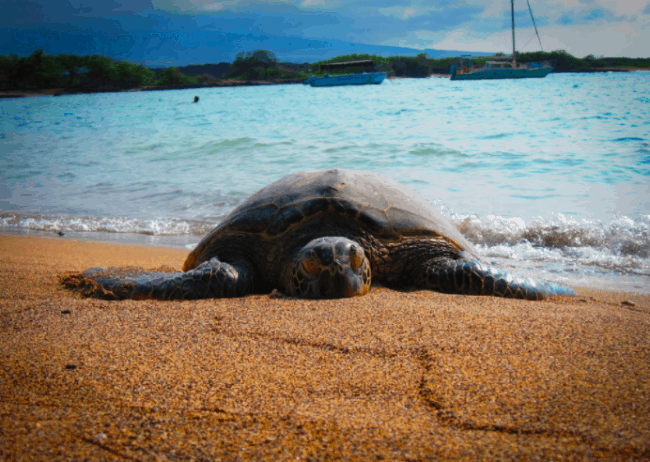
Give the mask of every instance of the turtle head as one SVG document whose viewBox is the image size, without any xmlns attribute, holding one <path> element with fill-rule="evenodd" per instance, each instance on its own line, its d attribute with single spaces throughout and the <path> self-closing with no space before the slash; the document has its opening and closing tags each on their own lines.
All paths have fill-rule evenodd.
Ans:
<svg viewBox="0 0 650 462">
<path fill-rule="evenodd" d="M 308 298 L 338 298 L 351 297 L 365 294 L 370 290 L 371 276 L 370 264 L 362 247 L 357 243 L 349 239 L 341 237 L 325 237 L 312 240 L 300 250 L 293 263 L 290 291 L 293 296 Z"/>
</svg>

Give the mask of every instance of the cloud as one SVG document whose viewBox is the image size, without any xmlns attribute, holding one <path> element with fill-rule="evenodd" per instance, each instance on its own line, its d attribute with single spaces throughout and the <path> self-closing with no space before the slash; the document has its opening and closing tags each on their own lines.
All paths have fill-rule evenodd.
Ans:
<svg viewBox="0 0 650 462">
<path fill-rule="evenodd" d="M 90 46 L 98 40 L 110 40 L 139 31 L 174 33 L 181 31 L 219 31 L 246 34 L 343 41 L 364 44 L 414 47 L 420 49 L 434 48 L 464 51 L 509 51 L 510 19 L 509 2 L 501 0 L 392 0 L 382 2 L 367 0 L 48 0 L 4 0 L 0 25 L 9 36 L 18 29 L 44 30 L 43 40 L 52 40 L 51 31 L 64 30 L 74 34 L 95 34 L 97 38 L 88 42 Z M 647 56 L 647 33 L 650 28 L 650 1 L 643 0 L 530 0 L 540 33 L 549 38 L 543 42 L 547 49 L 562 48 L 577 56 L 591 54 Z M 518 47 L 526 44 L 532 25 L 525 2 L 518 1 L 516 7 Z M 34 33 L 26 46 L 37 46 L 39 34 Z"/>
<path fill-rule="evenodd" d="M 322 9 L 334 9 L 340 5 L 340 1 L 336 0 L 303 0 L 299 3 L 301 8 L 307 8 L 311 9 L 315 8 Z"/>
<path fill-rule="evenodd" d="M 647 57 L 650 40 L 650 3 L 645 0 L 614 1 L 598 0 L 550 0 L 542 2 L 531 2 L 545 51 L 562 49 L 580 58 L 589 54 L 611 56 Z M 509 8 L 495 7 L 498 2 L 483 0 L 472 1 L 475 11 L 464 11 L 456 16 L 452 12 L 462 6 L 462 2 L 441 9 L 431 14 L 419 14 L 423 9 L 410 16 L 404 14 L 406 4 L 382 8 L 381 12 L 398 22 L 408 24 L 410 29 L 396 27 L 392 36 L 383 39 L 380 43 L 385 45 L 402 46 L 423 49 L 438 49 L 463 51 L 510 52 L 511 48 L 510 13 Z M 517 38 L 517 50 L 534 51 L 539 49 L 527 8 L 516 10 Z M 419 19 L 440 16 L 444 18 L 442 27 L 437 23 L 425 24 Z"/>
<path fill-rule="evenodd" d="M 563 13 L 555 22 L 556 24 L 565 25 L 587 24 L 592 22 L 607 23 L 625 21 L 626 17 L 617 14 L 615 11 L 603 8 L 583 8 L 581 9 L 576 9 L 570 12 Z"/>
<path fill-rule="evenodd" d="M 647 0 L 626 0 L 622 1 L 620 0 L 614 1 L 610 0 L 608 1 L 601 1 L 600 3 L 605 7 L 613 11 L 615 11 L 617 15 L 631 15 L 640 13 L 644 8 L 648 8 L 650 6 L 650 2 L 646 4 Z M 650 14 L 650 9 L 649 11 L 645 14 Z"/>
<path fill-rule="evenodd" d="M 402 46 L 412 48 L 416 48 L 421 50 L 432 49 L 467 51 L 469 50 L 489 53 L 496 52 L 511 52 L 511 32 L 507 31 L 491 34 L 469 30 L 455 30 L 450 32 L 444 31 L 419 30 L 408 32 L 405 36 L 393 39 L 385 44 Z"/>
<path fill-rule="evenodd" d="M 626 23 L 616 23 L 604 27 L 594 24 L 584 24 L 569 28 L 558 26 L 547 27 L 540 31 L 541 39 L 545 51 L 564 50 L 579 58 L 592 54 L 596 56 L 616 56 L 647 57 L 648 53 L 646 43 L 650 43 L 650 28 L 638 29 Z M 410 34 L 399 40 L 400 46 L 465 51 L 502 52 L 511 53 L 511 31 L 505 31 L 487 35 L 482 35 L 474 31 L 455 30 L 441 38 L 439 33 L 431 32 L 427 35 L 421 31 L 416 34 Z M 525 52 L 539 50 L 534 28 L 517 29 L 517 50 Z M 428 46 L 422 46 L 428 41 Z"/>
<path fill-rule="evenodd" d="M 295 0 L 221 0 L 217 2 L 213 2 L 209 0 L 151 0 L 154 8 L 170 12 L 178 12 L 185 13 L 192 12 L 196 13 L 207 12 L 222 11 L 226 10 L 231 11 L 247 11 L 268 8 L 272 8 L 278 5 L 293 5 Z"/>
<path fill-rule="evenodd" d="M 644 8 L 641 11 L 642 14 L 650 15 L 650 1 L 648 1 L 648 2 Z"/>
<path fill-rule="evenodd" d="M 434 8 L 428 8 L 424 9 L 418 8 L 411 6 L 402 6 L 404 7 L 394 6 L 396 7 L 381 8 L 380 7 L 378 11 L 383 15 L 393 17 L 402 20 L 406 20 L 412 17 L 417 16 L 428 13 L 430 11 Z"/>
<path fill-rule="evenodd" d="M 615 56 L 648 57 L 648 52 L 646 44 L 650 42 L 650 28 L 638 29 L 626 23 L 618 23 L 603 27 L 595 24 L 587 24 L 568 29 L 567 28 L 553 27 L 546 31 L 542 39 L 545 47 L 552 50 L 563 49 L 578 57 L 582 57 L 592 54 L 596 56 Z"/>
<path fill-rule="evenodd" d="M 217 2 L 205 5 L 204 6 L 204 10 L 207 11 L 219 11 L 224 9 L 224 4 L 220 2 Z"/>
</svg>

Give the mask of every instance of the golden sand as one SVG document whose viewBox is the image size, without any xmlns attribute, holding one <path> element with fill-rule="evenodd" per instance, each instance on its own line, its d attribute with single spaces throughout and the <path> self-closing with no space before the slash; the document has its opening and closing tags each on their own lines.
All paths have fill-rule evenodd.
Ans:
<svg viewBox="0 0 650 462">
<path fill-rule="evenodd" d="M 235 299 L 178 302 L 85 300 L 58 285 L 58 275 L 95 266 L 136 265 L 152 268 L 168 265 L 180 269 L 187 252 L 160 248 L 0 235 L 0 460 L 516 460 L 650 460 L 650 296 L 578 289 L 578 297 L 538 302 L 437 294 L 428 291 L 398 292 L 376 287 L 366 296 L 352 299 L 315 301 L 257 296 Z"/>
</svg>

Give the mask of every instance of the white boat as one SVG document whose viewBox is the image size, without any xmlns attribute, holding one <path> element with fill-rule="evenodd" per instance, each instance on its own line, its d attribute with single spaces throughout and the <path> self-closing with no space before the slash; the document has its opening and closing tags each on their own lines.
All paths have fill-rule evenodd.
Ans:
<svg viewBox="0 0 650 462">
<path fill-rule="evenodd" d="M 460 66 L 452 65 L 450 69 L 451 76 L 450 80 L 469 80 L 502 79 L 539 78 L 545 77 L 554 70 L 554 64 L 549 62 L 521 64 L 518 65 L 516 60 L 515 39 L 514 0 L 511 0 L 512 36 L 513 50 L 512 57 L 512 61 L 505 61 L 506 58 L 499 58 L 488 60 L 483 67 L 475 66 L 470 55 L 464 55 L 460 57 Z M 541 40 L 539 36 L 529 4 L 529 9 L 535 30 L 541 47 Z"/>
</svg>

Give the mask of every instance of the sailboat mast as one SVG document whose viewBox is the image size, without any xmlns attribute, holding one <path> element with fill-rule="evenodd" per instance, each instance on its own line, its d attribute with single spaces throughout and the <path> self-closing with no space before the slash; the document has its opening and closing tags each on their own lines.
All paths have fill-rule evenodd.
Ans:
<svg viewBox="0 0 650 462">
<path fill-rule="evenodd" d="M 512 35 L 513 57 L 513 68 L 517 67 L 516 59 L 515 42 L 515 26 L 514 5 L 514 0 L 511 0 L 511 8 L 512 30 Z"/>
</svg>

